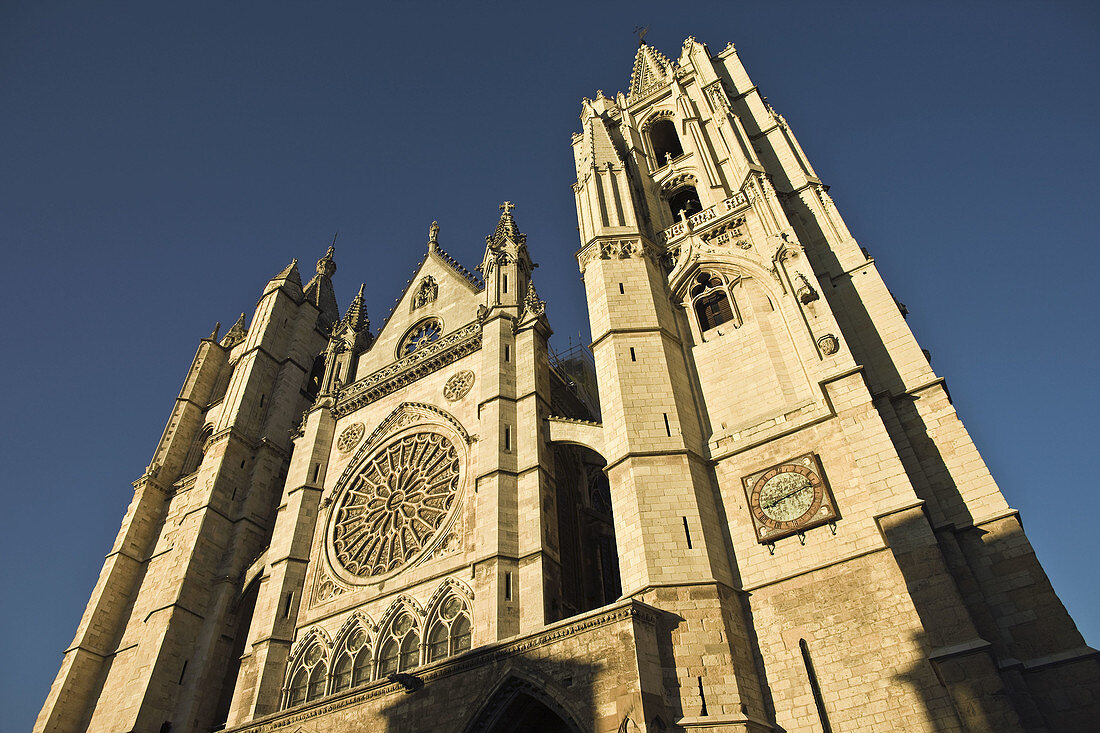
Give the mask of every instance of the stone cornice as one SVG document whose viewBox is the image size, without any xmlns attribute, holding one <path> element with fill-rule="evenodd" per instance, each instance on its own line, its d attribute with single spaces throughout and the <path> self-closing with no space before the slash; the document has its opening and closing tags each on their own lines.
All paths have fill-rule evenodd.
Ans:
<svg viewBox="0 0 1100 733">
<path fill-rule="evenodd" d="M 475 321 L 421 348 L 409 355 L 364 377 L 341 390 L 332 414 L 338 418 L 348 414 L 432 373 L 480 349 L 482 344 L 482 324 Z"/>
</svg>

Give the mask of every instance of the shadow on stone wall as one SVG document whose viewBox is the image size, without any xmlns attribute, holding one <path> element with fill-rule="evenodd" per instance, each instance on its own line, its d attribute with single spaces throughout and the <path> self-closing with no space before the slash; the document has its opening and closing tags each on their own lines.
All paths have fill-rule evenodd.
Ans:
<svg viewBox="0 0 1100 733">
<path fill-rule="evenodd" d="M 596 689 L 614 685 L 600 665 L 578 660 L 531 659 L 519 657 L 502 664 L 467 670 L 463 673 L 437 677 L 426 681 L 420 689 L 400 696 L 379 711 L 379 717 L 386 722 L 381 730 L 394 732 L 429 731 L 441 733 L 499 733 L 505 731 L 523 731 L 533 733 L 579 733 L 606 728 L 598 723 L 594 700 Z"/>
</svg>

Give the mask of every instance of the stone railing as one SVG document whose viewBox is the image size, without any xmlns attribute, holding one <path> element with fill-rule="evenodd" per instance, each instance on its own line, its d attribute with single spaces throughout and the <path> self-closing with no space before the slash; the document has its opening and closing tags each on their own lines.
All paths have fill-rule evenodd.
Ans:
<svg viewBox="0 0 1100 733">
<path fill-rule="evenodd" d="M 725 200 L 693 215 L 665 229 L 660 236 L 662 242 L 666 244 L 677 238 L 693 231 L 700 226 L 716 220 L 730 213 L 747 207 L 750 203 L 746 194 L 739 192 Z"/>
</svg>

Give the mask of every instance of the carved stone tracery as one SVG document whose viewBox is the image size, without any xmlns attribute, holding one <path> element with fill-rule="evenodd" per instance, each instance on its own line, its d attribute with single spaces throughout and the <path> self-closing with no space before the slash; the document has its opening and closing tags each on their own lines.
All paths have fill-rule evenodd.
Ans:
<svg viewBox="0 0 1100 733">
<path fill-rule="evenodd" d="M 332 517 L 330 530 L 333 559 L 349 575 L 361 578 L 373 578 L 389 574 L 405 566 L 430 546 L 449 515 L 458 493 L 461 460 L 458 450 L 447 437 L 437 432 L 423 431 L 404 435 L 379 449 L 357 466 L 354 477 L 337 501 Z"/>
</svg>

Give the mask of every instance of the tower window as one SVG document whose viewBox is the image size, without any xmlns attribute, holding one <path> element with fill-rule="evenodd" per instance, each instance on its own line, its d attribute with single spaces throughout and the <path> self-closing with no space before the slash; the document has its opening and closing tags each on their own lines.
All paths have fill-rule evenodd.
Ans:
<svg viewBox="0 0 1100 733">
<path fill-rule="evenodd" d="M 671 212 L 675 221 L 680 221 L 680 212 L 684 210 L 684 215 L 689 217 L 694 214 L 702 210 L 701 203 L 696 189 L 692 186 L 686 185 L 675 190 L 669 198 L 668 201 Z"/>
<path fill-rule="evenodd" d="M 664 166 L 670 161 L 683 155 L 683 149 L 673 121 L 667 118 L 658 120 L 648 126 L 648 135 L 658 167 Z"/>
<path fill-rule="evenodd" d="M 701 272 L 696 278 L 691 294 L 693 306 L 699 325 L 700 331 L 705 332 L 722 324 L 732 321 L 735 328 L 741 325 L 741 319 L 730 289 L 736 281 L 731 282 L 721 274 Z"/>
</svg>

